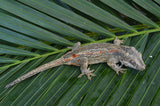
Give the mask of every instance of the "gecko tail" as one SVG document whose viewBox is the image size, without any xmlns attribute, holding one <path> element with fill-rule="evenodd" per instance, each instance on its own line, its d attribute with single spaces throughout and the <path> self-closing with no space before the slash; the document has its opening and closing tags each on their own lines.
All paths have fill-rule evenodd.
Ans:
<svg viewBox="0 0 160 106">
<path fill-rule="evenodd" d="M 40 66 L 33 70 L 22 76 L 18 78 L 12 82 L 5 86 L 5 89 L 10 87 L 28 78 L 43 71 L 44 71 L 53 67 L 55 67 L 63 64 L 63 58 L 60 58 L 55 60 Z"/>
</svg>

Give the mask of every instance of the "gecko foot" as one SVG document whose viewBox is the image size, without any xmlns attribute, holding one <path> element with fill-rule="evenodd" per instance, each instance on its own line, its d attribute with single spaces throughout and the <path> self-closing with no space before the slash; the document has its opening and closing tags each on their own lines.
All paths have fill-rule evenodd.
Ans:
<svg viewBox="0 0 160 106">
<path fill-rule="evenodd" d="M 116 70 L 116 74 L 119 75 L 119 72 L 124 73 L 125 73 L 125 70 L 127 69 L 118 69 L 120 70 Z"/>
<path fill-rule="evenodd" d="M 87 71 L 83 71 L 85 72 L 81 74 L 77 77 L 80 78 L 84 75 L 86 75 L 89 81 L 90 79 L 91 81 L 91 76 L 97 76 L 91 72 L 96 71 L 94 69 L 90 71 L 90 68 L 88 68 Z"/>
<path fill-rule="evenodd" d="M 124 43 L 124 40 L 119 40 L 117 37 L 117 35 L 114 41 L 114 44 L 121 46 L 119 45 Z"/>
</svg>

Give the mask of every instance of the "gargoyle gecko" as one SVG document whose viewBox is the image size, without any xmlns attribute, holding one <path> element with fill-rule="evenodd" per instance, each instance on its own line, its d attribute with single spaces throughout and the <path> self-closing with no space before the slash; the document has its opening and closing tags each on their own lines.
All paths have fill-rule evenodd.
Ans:
<svg viewBox="0 0 160 106">
<path fill-rule="evenodd" d="M 84 75 L 87 75 L 87 77 L 90 81 L 91 80 L 91 76 L 97 76 L 91 72 L 95 71 L 94 70 L 90 70 L 88 67 L 89 64 L 93 64 L 105 62 L 118 74 L 120 73 L 118 72 L 124 73 L 124 70 L 127 70 L 123 68 L 120 68 L 124 65 L 141 71 L 145 69 L 145 65 L 142 58 L 142 54 L 137 51 L 134 47 L 125 46 L 119 45 L 124 42 L 123 41 L 116 38 L 113 44 L 107 43 L 97 43 L 89 44 L 85 46 L 80 46 L 80 42 L 76 43 L 73 47 L 69 47 L 73 49 L 58 59 L 52 61 L 43 65 L 42 65 L 26 74 L 18 78 L 12 82 L 5 86 L 5 88 L 11 87 L 12 86 L 34 75 L 38 73 L 46 70 L 50 68 L 58 66 L 64 64 L 69 65 L 80 66 L 81 74 L 77 77 L 80 78 Z M 116 64 L 120 61 L 121 65 Z"/>
</svg>

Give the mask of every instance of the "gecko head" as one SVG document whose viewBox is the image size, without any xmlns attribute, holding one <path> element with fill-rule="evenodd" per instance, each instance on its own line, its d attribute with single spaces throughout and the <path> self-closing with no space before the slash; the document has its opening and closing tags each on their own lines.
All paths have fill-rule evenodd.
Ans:
<svg viewBox="0 0 160 106">
<path fill-rule="evenodd" d="M 126 46 L 128 47 L 125 46 L 123 55 L 124 55 L 123 59 L 120 60 L 122 64 L 123 64 L 128 67 L 133 68 L 137 70 L 143 71 L 144 69 L 145 71 L 145 67 L 146 67 L 142 58 L 142 54 L 139 52 L 133 47 L 130 47 Z"/>
</svg>

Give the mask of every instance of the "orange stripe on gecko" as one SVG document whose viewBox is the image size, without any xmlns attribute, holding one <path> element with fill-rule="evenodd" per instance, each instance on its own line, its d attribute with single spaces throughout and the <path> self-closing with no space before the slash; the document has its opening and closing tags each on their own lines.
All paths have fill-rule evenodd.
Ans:
<svg viewBox="0 0 160 106">
<path fill-rule="evenodd" d="M 75 58 L 80 55 L 73 54 L 72 57 Z"/>
<path fill-rule="evenodd" d="M 112 52 L 116 52 L 120 50 L 110 50 L 107 52 L 111 53 Z"/>
<path fill-rule="evenodd" d="M 62 62 L 58 62 L 55 64 L 60 64 Z"/>
<path fill-rule="evenodd" d="M 69 61 L 73 58 L 68 58 L 63 60 L 66 61 L 64 62 Z"/>
<path fill-rule="evenodd" d="M 99 51 L 99 53 L 102 53 L 104 51 Z"/>
<path fill-rule="evenodd" d="M 80 55 L 73 54 L 72 57 L 65 59 L 63 60 L 66 62 L 72 60 L 74 58 L 78 57 Z"/>
</svg>

